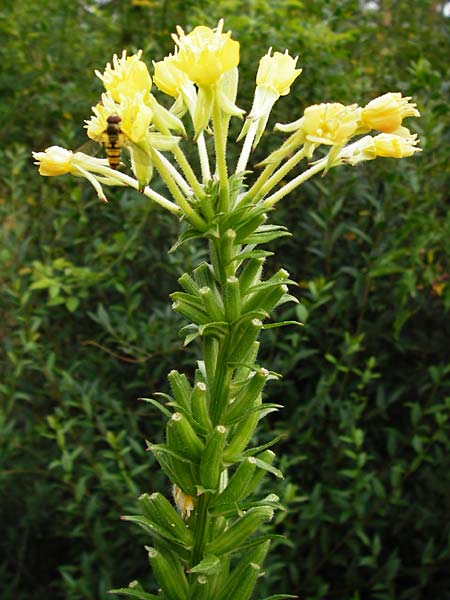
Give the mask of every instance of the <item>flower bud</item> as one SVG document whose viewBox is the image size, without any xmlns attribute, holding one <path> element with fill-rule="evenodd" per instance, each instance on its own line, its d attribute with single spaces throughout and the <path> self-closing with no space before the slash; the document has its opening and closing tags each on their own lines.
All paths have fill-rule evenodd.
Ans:
<svg viewBox="0 0 450 600">
<path fill-rule="evenodd" d="M 195 461 L 197 461 L 201 456 L 204 450 L 204 446 L 186 417 L 182 413 L 176 412 L 172 416 L 167 425 L 167 443 L 169 448 Z"/>
<path fill-rule="evenodd" d="M 229 576 L 217 600 L 248 600 L 259 575 L 261 566 L 267 554 L 270 544 L 270 539 L 244 551 L 242 557 Z"/>
<path fill-rule="evenodd" d="M 218 425 L 210 435 L 206 443 L 205 449 L 202 455 L 199 472 L 200 472 L 200 480 L 203 487 L 211 490 L 215 490 L 219 483 L 220 474 L 223 469 L 223 452 L 228 432 L 225 427 Z"/>
<path fill-rule="evenodd" d="M 274 511 L 272 507 L 265 506 L 251 508 L 228 529 L 222 534 L 207 544 L 206 551 L 219 556 L 235 550 L 246 541 L 246 539 L 256 531 L 262 523 L 272 519 Z"/>
<path fill-rule="evenodd" d="M 189 587 L 186 576 L 180 562 L 174 554 L 167 550 L 162 551 L 162 549 L 149 548 L 149 558 L 152 569 L 159 584 L 164 592 L 165 597 L 169 600 L 188 600 L 189 594 Z"/>
<path fill-rule="evenodd" d="M 198 382 L 194 387 L 191 398 L 191 407 L 192 415 L 196 422 L 201 426 L 208 431 L 212 428 L 212 426 L 208 411 L 206 389 L 206 385 L 202 382 Z"/>
<path fill-rule="evenodd" d="M 160 493 L 154 493 L 152 495 L 144 494 L 139 497 L 139 502 L 143 512 L 145 515 L 167 531 L 170 537 L 178 538 L 183 545 L 187 547 L 192 547 L 193 539 L 192 533 L 170 502 Z"/>
<path fill-rule="evenodd" d="M 277 52 L 271 55 L 272 48 L 270 48 L 267 54 L 260 59 L 256 80 L 257 86 L 262 86 L 274 89 L 280 96 L 288 95 L 290 87 L 294 81 L 301 73 L 303 69 L 295 69 L 298 58 L 292 58 L 286 49 L 284 54 Z"/>
<path fill-rule="evenodd" d="M 213 504 L 213 510 L 220 511 L 221 506 L 230 505 L 235 505 L 245 498 L 247 495 L 247 489 L 251 482 L 256 469 L 256 460 L 252 457 L 246 457 L 239 465 L 222 493 L 218 495 Z"/>
<path fill-rule="evenodd" d="M 168 375 L 169 383 L 173 394 L 178 405 L 184 408 L 189 411 L 190 407 L 190 399 L 192 391 L 188 380 L 186 375 L 182 374 L 175 370 L 172 370 Z"/>
</svg>

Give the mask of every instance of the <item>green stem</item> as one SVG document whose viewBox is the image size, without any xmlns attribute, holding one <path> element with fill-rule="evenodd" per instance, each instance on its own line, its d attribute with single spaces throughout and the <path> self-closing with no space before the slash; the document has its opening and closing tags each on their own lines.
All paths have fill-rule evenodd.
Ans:
<svg viewBox="0 0 450 600">
<path fill-rule="evenodd" d="M 296 142 L 298 135 L 296 131 L 276 150 L 271 153 L 263 162 L 264 163 L 268 162 L 263 171 L 259 176 L 253 185 L 241 200 L 240 204 L 249 204 L 256 196 L 260 190 L 284 159 L 289 152 L 293 150 L 293 146 L 298 146 Z"/>
<path fill-rule="evenodd" d="M 289 173 L 304 157 L 305 153 L 304 148 L 302 148 L 291 157 L 283 166 L 279 168 L 277 172 L 273 175 L 261 186 L 259 191 L 258 196 L 263 197 Z"/>
<path fill-rule="evenodd" d="M 210 519 L 208 508 L 210 501 L 210 493 L 204 493 L 199 498 L 197 506 L 194 540 L 194 544 L 192 554 L 192 566 L 198 564 L 203 558 L 205 546 L 208 541 Z"/>
<path fill-rule="evenodd" d="M 226 156 L 226 137 L 228 120 L 221 110 L 216 96 L 214 100 L 213 117 L 213 123 L 216 158 L 216 169 L 219 179 L 220 184 L 219 207 L 219 211 L 227 212 L 229 200 L 229 186 Z"/>
<path fill-rule="evenodd" d="M 192 208 L 183 195 L 172 176 L 166 168 L 163 162 L 156 151 L 151 150 L 152 158 L 154 164 L 173 197 L 191 223 L 199 229 L 204 231 L 206 228 L 206 224 L 203 220 Z"/>
<path fill-rule="evenodd" d="M 313 166 L 292 180 L 281 188 L 276 192 L 264 200 L 263 206 L 269 208 L 273 207 L 276 203 L 292 191 L 311 177 L 325 168 L 327 163 L 327 158 L 321 160 Z"/>
<path fill-rule="evenodd" d="M 203 131 L 198 137 L 197 142 L 198 149 L 201 169 L 203 182 L 205 183 L 211 179 L 211 175 L 208 155 L 204 135 Z"/>
</svg>

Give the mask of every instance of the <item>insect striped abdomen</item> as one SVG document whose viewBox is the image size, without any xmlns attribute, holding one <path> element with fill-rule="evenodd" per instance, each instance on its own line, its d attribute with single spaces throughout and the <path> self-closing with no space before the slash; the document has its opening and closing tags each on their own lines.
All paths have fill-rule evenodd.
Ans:
<svg viewBox="0 0 450 600">
<path fill-rule="evenodd" d="M 121 150 L 122 143 L 121 142 L 121 130 L 120 125 L 121 121 L 121 117 L 117 115 L 110 115 L 107 119 L 107 127 L 105 131 L 106 136 L 105 147 L 109 165 L 112 169 L 118 169 L 120 164 Z"/>
</svg>

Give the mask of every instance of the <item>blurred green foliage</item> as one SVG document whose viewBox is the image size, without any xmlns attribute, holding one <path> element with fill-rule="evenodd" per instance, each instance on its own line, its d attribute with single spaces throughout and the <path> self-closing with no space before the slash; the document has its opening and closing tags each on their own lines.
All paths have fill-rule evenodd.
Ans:
<svg viewBox="0 0 450 600">
<path fill-rule="evenodd" d="M 118 520 L 144 491 L 169 491 L 151 456 L 144 452 L 144 438 L 158 441 L 162 429 L 159 414 L 136 399 L 165 388 L 166 373 L 172 368 L 192 370 L 196 347 L 184 349 L 176 335 L 181 321 L 171 313 L 168 294 L 177 287 L 176 278 L 201 258 L 203 249 L 184 245 L 173 255 L 166 252 L 177 237 L 178 224 L 138 194 L 114 190 L 108 207 L 100 204 L 87 184 L 64 178 L 49 181 L 38 177 L 31 164 L 30 151 L 58 143 L 74 148 L 84 142 L 82 124 L 102 89 L 92 70 L 101 69 L 115 51 L 143 49 L 149 63 L 171 51 L 170 34 L 178 23 L 187 29 L 201 22 L 213 26 L 221 16 L 241 44 L 240 106 L 250 109 L 257 61 L 269 46 L 299 54 L 303 73 L 290 95 L 278 102 L 271 122 L 293 120 L 307 104 L 324 101 L 365 102 L 387 90 L 414 96 L 424 117 L 411 124 L 422 139 L 423 155 L 399 162 L 380 159 L 357 168 L 337 170 L 307 184 L 279 207 L 275 220 L 289 225 L 294 237 L 276 244 L 272 268 L 286 267 L 299 282 L 299 306 L 280 312 L 280 317 L 304 321 L 303 329 L 270 329 L 263 340 L 266 366 L 285 376 L 267 390 L 271 401 L 283 401 L 287 408 L 261 432 L 261 444 L 275 432 L 286 436 L 277 446 L 286 481 L 273 483 L 289 510 L 278 518 L 276 530 L 290 539 L 271 553 L 261 591 L 295 593 L 305 600 L 417 600 L 450 597 L 450 502 L 450 263 L 448 63 L 449 28 L 440 3 L 384 0 L 377 10 L 355 0 L 170 2 L 158 0 L 61 3 L 54 0 L 21 3 L 6 0 L 0 9 L 1 48 L 0 101 L 0 212 L 1 216 L 0 285 L 2 361 L 0 365 L 0 521 L 0 587 L 3 599 L 97 600 L 136 577 L 149 581 L 142 536 Z M 258 150 L 257 161 L 276 145 L 281 137 L 267 133 Z"/>
</svg>

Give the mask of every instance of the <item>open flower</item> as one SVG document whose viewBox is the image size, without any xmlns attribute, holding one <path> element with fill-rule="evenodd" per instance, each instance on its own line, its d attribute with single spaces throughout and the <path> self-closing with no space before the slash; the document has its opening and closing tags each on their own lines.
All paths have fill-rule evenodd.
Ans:
<svg viewBox="0 0 450 600">
<path fill-rule="evenodd" d="M 404 118 L 412 116 L 420 116 L 419 111 L 415 108 L 417 104 L 409 103 L 410 97 L 403 98 L 400 92 L 395 93 L 389 92 L 370 101 L 362 110 L 361 117 L 363 122 L 369 129 L 373 129 L 385 133 L 393 133 L 400 127 Z"/>
<path fill-rule="evenodd" d="M 120 59 L 116 54 L 113 57 L 113 66 L 108 63 L 103 74 L 96 70 L 95 73 L 102 81 L 105 88 L 116 102 L 119 102 L 121 97 L 133 96 L 137 93 L 148 94 L 152 85 L 152 80 L 145 63 L 140 60 L 143 50 L 139 50 L 137 54 L 127 57 L 125 49 Z"/>
<path fill-rule="evenodd" d="M 119 104 L 115 102 L 111 94 L 107 92 L 101 96 L 101 102 L 92 108 L 94 115 L 90 120 L 86 121 L 86 125 L 88 137 L 96 141 L 103 142 L 105 137 L 105 132 L 107 125 L 107 119 L 112 115 L 118 115 L 121 119 L 120 126 L 122 133 L 126 135 L 125 144 L 129 142 L 138 143 L 145 139 L 152 121 L 153 113 L 151 109 L 145 104 L 143 93 L 136 93 L 133 97 L 129 96 L 121 96 L 121 101 Z"/>
<path fill-rule="evenodd" d="M 260 59 L 256 80 L 257 86 L 266 87 L 275 91 L 278 95 L 283 96 L 288 94 L 291 86 L 294 81 L 301 73 L 303 69 L 295 69 L 298 58 L 297 56 L 295 59 L 289 56 L 287 49 L 284 54 L 277 52 L 271 55 L 272 48 L 270 48 L 267 54 Z"/>
<path fill-rule="evenodd" d="M 306 140 L 315 144 L 336 145 L 344 144 L 348 139 L 354 135 L 360 124 L 361 109 L 356 105 L 345 106 L 339 103 L 323 103 L 310 106 L 305 109 L 302 126 L 305 134 Z"/>
<path fill-rule="evenodd" d="M 415 153 L 421 151 L 421 149 L 416 147 L 418 142 L 417 135 L 411 135 L 408 137 L 404 137 L 399 135 L 382 133 L 374 137 L 373 140 L 375 147 L 377 156 L 384 157 L 402 158 L 411 156 Z"/>
<path fill-rule="evenodd" d="M 224 73 L 236 67 L 239 62 L 239 43 L 230 38 L 231 32 L 222 33 L 223 20 L 219 20 L 217 29 L 213 30 L 204 26 L 198 26 L 186 36 L 181 28 L 177 26 L 177 34 L 172 35 L 180 51 L 175 57 L 173 62 L 180 69 L 195 83 L 200 87 L 213 86 L 220 80 Z"/>
</svg>

